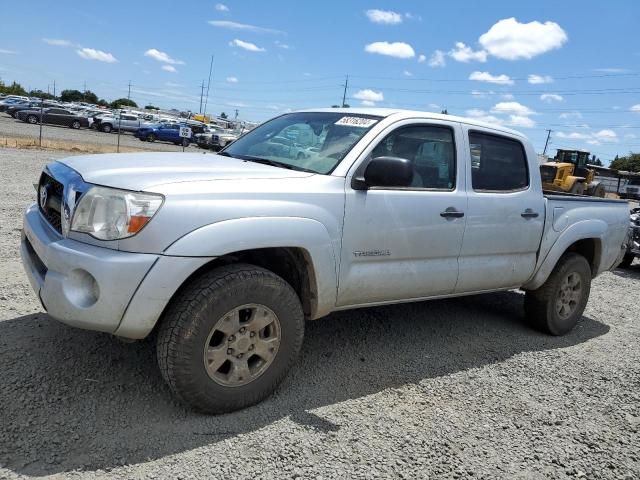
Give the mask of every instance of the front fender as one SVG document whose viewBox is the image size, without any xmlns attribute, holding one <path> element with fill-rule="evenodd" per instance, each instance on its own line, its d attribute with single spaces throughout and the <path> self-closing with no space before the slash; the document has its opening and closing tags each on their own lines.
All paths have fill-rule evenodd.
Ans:
<svg viewBox="0 0 640 480">
<path fill-rule="evenodd" d="M 561 233 L 549 249 L 545 257 L 541 255 L 545 252 L 542 251 L 534 275 L 522 288 L 533 290 L 539 288 L 546 281 L 560 258 L 572 244 L 580 240 L 591 239 L 596 240 L 596 249 L 594 261 L 592 267 L 595 275 L 600 272 L 600 267 L 602 256 L 601 248 L 608 227 L 605 221 L 594 219 L 592 220 L 584 220 L 573 224 Z M 553 235 L 555 230 L 549 229 L 546 235 Z M 546 245 L 543 240 L 541 250 Z"/>
<path fill-rule="evenodd" d="M 328 231 L 323 224 L 313 219 L 298 217 L 251 217 L 223 221 L 204 226 L 185 235 L 169 246 L 162 254 L 169 256 L 200 257 L 217 257 L 245 250 L 275 247 L 301 248 L 307 252 L 312 264 L 315 284 L 317 289 L 317 309 L 312 316 L 317 318 L 327 314 L 335 307 L 337 287 L 337 256 L 338 241 L 332 241 Z"/>
</svg>

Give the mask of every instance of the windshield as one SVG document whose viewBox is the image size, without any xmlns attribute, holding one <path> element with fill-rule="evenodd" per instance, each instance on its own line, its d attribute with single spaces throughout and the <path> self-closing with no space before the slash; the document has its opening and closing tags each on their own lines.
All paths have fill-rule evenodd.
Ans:
<svg viewBox="0 0 640 480">
<path fill-rule="evenodd" d="M 267 161 L 271 164 L 293 169 L 323 174 L 330 173 L 355 145 L 382 117 L 360 114 L 350 114 L 334 112 L 300 112 L 283 115 L 260 125 L 231 144 L 222 152 L 226 155 L 246 160 L 259 161 Z"/>
<path fill-rule="evenodd" d="M 633 186 L 640 186 L 640 179 L 634 179 L 629 181 L 628 185 Z"/>
</svg>

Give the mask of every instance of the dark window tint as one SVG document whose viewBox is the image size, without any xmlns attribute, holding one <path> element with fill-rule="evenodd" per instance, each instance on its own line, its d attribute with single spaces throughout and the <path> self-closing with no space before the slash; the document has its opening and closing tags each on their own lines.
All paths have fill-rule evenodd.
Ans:
<svg viewBox="0 0 640 480">
<path fill-rule="evenodd" d="M 472 173 L 472 185 L 474 190 L 511 191 L 525 189 L 528 185 L 528 173 L 526 157 L 521 143 L 517 141 L 503 137 L 475 132 L 470 132 L 469 137 Z"/>
<path fill-rule="evenodd" d="M 51 108 L 48 112 L 48 113 L 55 114 L 65 114 L 69 113 L 65 110 L 56 108 Z"/>
<path fill-rule="evenodd" d="M 414 178 L 411 187 L 420 188 L 454 189 L 455 184 L 455 153 L 453 133 L 451 129 L 445 127 L 429 126 L 412 126 L 399 128 L 383 139 L 375 148 L 372 153 L 372 158 L 387 156 L 399 157 L 412 161 L 414 168 Z"/>
</svg>

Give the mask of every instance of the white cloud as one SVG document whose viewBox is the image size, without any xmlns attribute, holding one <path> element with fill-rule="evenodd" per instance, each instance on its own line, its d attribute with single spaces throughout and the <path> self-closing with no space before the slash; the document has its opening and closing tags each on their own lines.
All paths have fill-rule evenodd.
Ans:
<svg viewBox="0 0 640 480">
<path fill-rule="evenodd" d="M 475 71 L 470 74 L 469 79 L 470 80 L 492 83 L 502 85 L 513 85 L 514 81 L 508 76 L 504 74 L 499 75 L 495 76 L 487 72 L 483 72 Z"/>
<path fill-rule="evenodd" d="M 640 113 L 640 104 L 637 104 L 630 107 L 630 111 L 637 113 Z"/>
<path fill-rule="evenodd" d="M 500 102 L 495 105 L 491 110 L 492 113 L 496 113 L 511 114 L 521 116 L 526 116 L 535 114 L 535 112 L 528 107 L 519 103 L 519 102 L 512 101 L 510 102 Z"/>
<path fill-rule="evenodd" d="M 411 45 L 403 42 L 394 42 L 392 43 L 384 41 L 371 43 L 365 46 L 365 52 L 395 57 L 403 59 L 415 57 L 415 52 Z"/>
<path fill-rule="evenodd" d="M 471 95 L 477 98 L 486 98 L 491 95 L 493 95 L 496 93 L 492 91 L 485 91 L 473 90 L 469 93 L 471 93 Z"/>
<path fill-rule="evenodd" d="M 573 118 L 578 119 L 582 119 L 583 117 L 581 113 L 576 111 L 577 112 L 569 112 L 561 113 L 559 116 L 560 119 L 571 119 Z"/>
<path fill-rule="evenodd" d="M 393 11 L 389 11 L 376 9 L 370 9 L 365 12 L 367 17 L 371 22 L 379 24 L 394 25 L 402 23 L 403 20 L 402 15 Z"/>
<path fill-rule="evenodd" d="M 434 103 L 430 103 L 429 105 L 428 103 L 428 107 L 433 110 L 442 110 L 442 107 L 439 105 Z"/>
<path fill-rule="evenodd" d="M 536 125 L 535 121 L 530 118 L 526 116 L 516 115 L 509 115 L 509 119 L 505 124 L 510 126 L 526 128 L 532 128 Z"/>
<path fill-rule="evenodd" d="M 229 10 L 228 6 L 225 6 L 227 5 L 221 3 L 217 3 L 214 8 L 215 8 L 215 10 L 222 12 L 228 12 Z"/>
<path fill-rule="evenodd" d="M 547 76 L 543 76 L 535 74 L 530 74 L 527 80 L 529 84 L 546 84 L 551 83 L 555 80 L 550 76 L 546 75 Z"/>
<path fill-rule="evenodd" d="M 563 132 L 557 132 L 556 136 L 559 138 L 574 140 L 582 140 L 591 145 L 600 145 L 603 143 L 617 143 L 619 139 L 617 135 L 613 130 L 608 129 L 604 129 L 596 132 L 571 132 L 567 133 Z"/>
<path fill-rule="evenodd" d="M 540 95 L 540 100 L 541 100 L 548 103 L 559 102 L 563 101 L 564 99 L 561 95 L 550 93 L 547 93 Z"/>
<path fill-rule="evenodd" d="M 95 60 L 108 63 L 116 63 L 117 59 L 111 54 L 103 51 L 90 48 L 82 48 L 75 51 L 81 57 L 88 60 Z"/>
<path fill-rule="evenodd" d="M 514 17 L 506 19 L 502 19 L 492 26 L 487 32 L 480 36 L 479 42 L 489 54 L 498 58 L 508 60 L 529 59 L 554 49 L 560 48 L 568 39 L 567 34 L 557 23 L 548 21 L 544 23 L 533 21 L 529 23 L 519 23 Z"/>
<path fill-rule="evenodd" d="M 226 81 L 229 83 L 238 83 L 238 81 L 237 77 L 234 76 L 230 76 L 226 78 Z"/>
<path fill-rule="evenodd" d="M 0 54 L 5 54 L 14 55 L 18 54 L 18 52 L 13 50 L 4 49 L 0 48 Z"/>
<path fill-rule="evenodd" d="M 513 100 L 515 98 L 513 94 L 509 93 L 504 93 L 506 94 L 501 94 L 501 98 L 505 100 Z"/>
<path fill-rule="evenodd" d="M 177 73 L 177 71 L 175 67 L 171 65 L 166 64 L 161 67 L 162 70 L 173 73 Z"/>
<path fill-rule="evenodd" d="M 143 55 L 152 58 L 160 62 L 165 63 L 172 65 L 182 65 L 186 62 L 180 60 L 174 59 L 164 52 L 158 50 L 153 48 L 146 51 Z"/>
<path fill-rule="evenodd" d="M 219 20 L 211 20 L 207 22 L 214 27 L 226 28 L 232 30 L 237 30 L 250 31 L 255 33 L 278 34 L 286 34 L 283 31 L 274 29 L 259 27 L 254 25 L 246 24 L 231 21 Z"/>
<path fill-rule="evenodd" d="M 237 102 L 231 101 L 232 102 L 227 102 L 226 105 L 229 106 L 238 108 L 242 108 L 249 107 L 249 105 L 245 103 L 241 102 Z"/>
<path fill-rule="evenodd" d="M 470 109 L 465 112 L 467 116 L 483 122 L 493 124 L 500 125 L 504 125 L 504 120 L 492 115 L 485 111 L 480 109 Z"/>
<path fill-rule="evenodd" d="M 422 62 L 426 61 L 426 56 L 424 54 L 420 54 L 418 57 L 418 63 L 424 63 Z"/>
<path fill-rule="evenodd" d="M 262 52 L 266 51 L 265 49 L 254 44 L 250 42 L 246 42 L 238 39 L 234 39 L 233 41 L 229 42 L 229 46 L 241 48 L 248 51 L 255 52 Z"/>
<path fill-rule="evenodd" d="M 377 92 L 371 89 L 364 89 L 360 90 L 353 95 L 353 98 L 364 101 L 373 102 L 379 102 L 384 100 L 383 92 Z"/>
<path fill-rule="evenodd" d="M 431 56 L 429 60 L 429 66 L 434 68 L 439 67 L 443 67 L 446 65 L 445 56 L 444 52 L 440 50 L 435 50 Z M 425 57 L 422 54 L 421 57 Z"/>
<path fill-rule="evenodd" d="M 472 48 L 466 45 L 462 42 L 455 43 L 455 48 L 449 51 L 448 54 L 450 57 L 459 62 L 467 63 L 471 61 L 477 61 L 482 63 L 486 62 L 487 58 L 487 52 L 483 50 L 473 51 Z"/>
<path fill-rule="evenodd" d="M 403 73 L 403 75 L 408 77 L 412 77 L 413 75 L 410 71 L 406 70 L 404 70 Z"/>
<path fill-rule="evenodd" d="M 364 106 L 367 106 L 372 107 L 376 105 L 374 101 L 366 100 L 364 100 L 360 103 Z"/>
<path fill-rule="evenodd" d="M 73 45 L 71 41 L 63 39 L 56 39 L 42 38 L 43 42 L 53 46 L 69 47 Z"/>
<path fill-rule="evenodd" d="M 278 47 L 287 50 L 292 48 L 290 45 L 283 43 L 277 40 L 273 43 Z"/>
</svg>

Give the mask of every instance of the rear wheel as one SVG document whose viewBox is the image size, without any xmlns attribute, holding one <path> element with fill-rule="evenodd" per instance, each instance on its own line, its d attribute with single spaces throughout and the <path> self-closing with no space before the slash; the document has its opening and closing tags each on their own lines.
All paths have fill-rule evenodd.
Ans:
<svg viewBox="0 0 640 480">
<path fill-rule="evenodd" d="M 156 138 L 154 134 L 153 133 L 149 133 L 146 137 L 146 141 L 150 142 L 154 142 Z"/>
<path fill-rule="evenodd" d="M 37 124 L 38 122 L 38 117 L 34 115 L 31 115 L 27 116 L 27 122 L 31 124 Z"/>
<path fill-rule="evenodd" d="M 75 129 L 79 129 L 81 128 L 81 124 L 80 121 L 76 120 L 74 120 L 70 125 L 71 128 Z"/>
<path fill-rule="evenodd" d="M 109 124 L 102 124 L 100 128 L 102 132 L 106 133 L 110 133 L 113 129 L 111 125 Z"/>
<path fill-rule="evenodd" d="M 524 304 L 526 317 L 530 324 L 539 330 L 552 335 L 562 335 L 570 331 L 580 319 L 588 301 L 591 281 L 591 269 L 589 264 L 583 256 L 575 253 L 566 253 L 559 260 L 546 282 L 536 290 L 527 291 Z"/>
<path fill-rule="evenodd" d="M 186 138 L 183 138 L 181 142 L 181 145 L 184 147 L 188 147 L 190 145 L 190 141 Z"/>
<path fill-rule="evenodd" d="M 269 271 L 252 265 L 238 264 L 215 269 L 195 279 L 172 300 L 159 328 L 157 343 L 157 359 L 164 379 L 177 397 L 199 410 L 210 413 L 223 413 L 246 407 L 261 401 L 273 392 L 291 367 L 301 348 L 304 330 L 304 319 L 301 305 L 294 289 L 280 277 Z"/>
<path fill-rule="evenodd" d="M 573 186 L 571 188 L 569 192 L 570 193 L 578 195 L 583 195 L 584 193 L 584 184 L 577 182 L 575 182 Z"/>
</svg>

